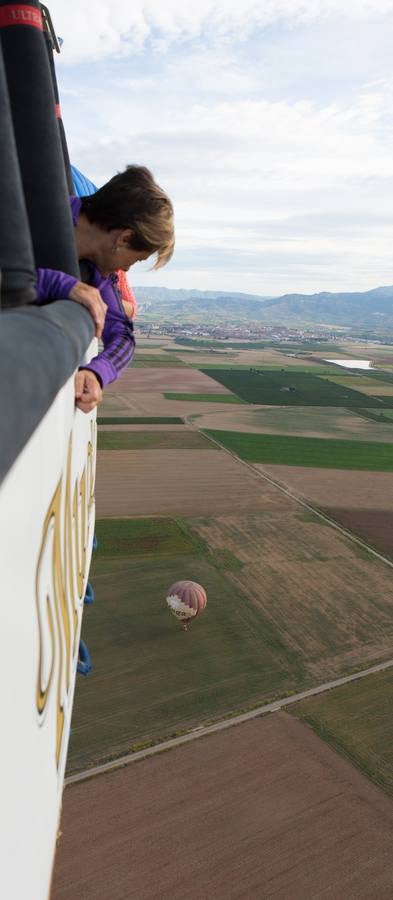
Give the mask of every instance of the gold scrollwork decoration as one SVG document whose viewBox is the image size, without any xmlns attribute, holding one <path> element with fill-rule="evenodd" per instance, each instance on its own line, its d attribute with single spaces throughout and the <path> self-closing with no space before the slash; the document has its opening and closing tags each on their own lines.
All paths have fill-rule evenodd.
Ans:
<svg viewBox="0 0 393 900">
<path fill-rule="evenodd" d="M 96 426 L 92 420 L 90 438 L 86 450 L 86 462 L 80 477 L 76 477 L 72 485 L 72 434 L 68 444 L 66 465 L 52 498 L 43 525 L 42 537 L 36 572 L 36 600 L 39 642 L 36 700 L 39 724 L 43 724 L 55 680 L 56 684 L 56 740 L 55 753 L 57 768 L 62 756 L 65 734 L 64 728 L 67 710 L 72 699 L 72 675 L 75 669 L 83 595 L 85 586 L 88 549 L 91 545 L 94 520 L 94 492 L 96 441 Z"/>
</svg>

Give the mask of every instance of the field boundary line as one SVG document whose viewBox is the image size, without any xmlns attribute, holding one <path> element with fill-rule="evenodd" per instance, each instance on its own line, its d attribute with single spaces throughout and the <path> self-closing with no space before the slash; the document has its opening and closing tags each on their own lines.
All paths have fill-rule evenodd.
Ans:
<svg viewBox="0 0 393 900">
<path fill-rule="evenodd" d="M 210 725 L 196 727 L 185 734 L 126 755 L 67 777 L 65 781 L 65 787 L 119 769 L 130 764 L 172 749 L 195 740 L 279 710 L 290 705 L 318 695 L 393 667 L 393 658 L 381 663 L 347 676 L 343 676 L 332 681 L 257 707 L 247 712 L 225 718 Z M 295 494 L 292 490 L 274 479 L 267 473 L 258 469 L 246 460 L 242 460 L 239 456 L 209 434 L 203 429 L 197 427 L 193 414 L 184 417 L 184 422 L 192 426 L 220 449 L 224 451 L 254 474 L 257 479 L 263 479 L 275 487 L 282 493 L 334 528 L 350 540 L 393 569 L 393 562 L 315 507 Z"/>
<path fill-rule="evenodd" d="M 290 705 L 326 692 L 388 669 L 393 667 L 393 659 L 389 660 L 348 676 L 344 676 L 326 683 L 260 706 L 239 715 L 230 716 L 212 724 L 204 726 L 198 726 L 185 734 L 162 742 L 133 753 L 128 754 L 106 763 L 92 767 L 82 772 L 69 776 L 65 780 L 65 787 L 88 779 L 114 771 L 130 764 L 172 749 L 195 740 L 241 724 L 250 720 L 278 711 Z"/>
<path fill-rule="evenodd" d="M 256 468 L 252 463 L 242 459 L 233 451 L 228 448 L 217 439 L 212 437 L 206 429 L 198 429 L 213 443 L 222 450 L 229 454 L 234 460 L 240 463 L 253 473 L 259 479 L 263 479 L 275 487 L 282 493 L 327 523 L 360 547 L 393 569 L 393 562 L 373 548 L 368 543 L 351 532 L 307 501 L 303 499 L 290 489 L 279 482 L 272 477 L 266 472 Z M 188 422 L 192 424 L 196 427 L 195 423 Z M 186 422 L 189 417 L 185 417 Z"/>
</svg>

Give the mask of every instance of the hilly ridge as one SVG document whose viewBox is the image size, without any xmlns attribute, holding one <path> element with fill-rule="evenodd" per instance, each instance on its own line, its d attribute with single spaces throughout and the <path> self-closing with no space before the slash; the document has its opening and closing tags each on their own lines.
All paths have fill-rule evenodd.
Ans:
<svg viewBox="0 0 393 900">
<path fill-rule="evenodd" d="M 134 287 L 134 291 L 140 306 L 140 315 L 147 318 L 163 319 L 175 323 L 256 322 L 268 324 L 295 325 L 320 325 L 367 328 L 377 332 L 393 328 L 393 286 L 383 286 L 364 292 L 322 292 L 310 295 L 294 293 L 273 297 L 243 293 L 203 291 L 179 289 Z"/>
</svg>

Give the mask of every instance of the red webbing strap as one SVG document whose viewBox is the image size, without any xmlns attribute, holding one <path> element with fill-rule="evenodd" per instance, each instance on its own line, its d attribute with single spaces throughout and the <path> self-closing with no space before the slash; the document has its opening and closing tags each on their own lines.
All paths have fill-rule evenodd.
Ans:
<svg viewBox="0 0 393 900">
<path fill-rule="evenodd" d="M 27 25 L 43 30 L 43 21 L 41 11 L 36 8 L 36 7 L 24 4 L 10 4 L 0 7 L 0 28 L 15 25 Z"/>
<path fill-rule="evenodd" d="M 62 118 L 61 108 L 59 103 L 55 104 L 55 112 L 57 120 Z"/>
</svg>

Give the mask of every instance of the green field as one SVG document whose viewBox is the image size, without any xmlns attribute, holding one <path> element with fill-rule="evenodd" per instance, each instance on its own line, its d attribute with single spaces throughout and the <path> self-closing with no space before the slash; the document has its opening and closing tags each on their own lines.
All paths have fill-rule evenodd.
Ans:
<svg viewBox="0 0 393 900">
<path fill-rule="evenodd" d="M 281 361 L 275 365 L 270 360 L 267 364 L 262 358 L 260 363 L 254 365 L 258 370 L 262 372 L 266 371 L 274 375 L 280 375 L 283 373 L 288 376 L 297 374 L 304 375 L 331 375 L 332 371 L 331 369 L 317 363 L 311 364 L 306 362 L 297 364 L 286 364 Z M 186 363 L 192 368 L 196 368 L 212 377 L 211 372 L 229 371 L 232 373 L 240 373 L 245 372 L 250 373 L 251 368 L 249 363 L 247 364 L 243 362 L 235 363 L 231 363 L 229 368 L 228 362 L 219 363 L 217 362 L 190 362 Z M 198 358 L 195 353 L 196 361 Z M 244 359 L 244 357 L 239 358 Z"/>
<path fill-rule="evenodd" d="M 188 349 L 184 347 L 172 347 L 168 348 L 165 348 L 165 352 L 167 353 L 182 354 L 195 355 L 195 351 L 191 349 Z"/>
<path fill-rule="evenodd" d="M 376 381 L 375 380 L 390 384 L 393 384 L 393 373 L 385 372 L 386 371 L 367 370 L 367 377 L 372 380 Z"/>
<path fill-rule="evenodd" d="M 143 354 L 137 352 L 133 358 L 129 365 L 133 367 L 144 367 L 153 368 L 157 367 L 161 368 L 172 367 L 183 367 L 185 364 L 179 357 L 166 354 L 155 355 Z"/>
<path fill-rule="evenodd" d="M 383 414 L 379 414 L 376 410 L 371 410 L 367 409 L 362 411 L 363 412 L 371 413 L 375 412 L 375 418 L 379 421 L 380 419 L 384 420 L 388 420 L 390 423 L 393 419 L 393 409 L 384 409 Z"/>
<path fill-rule="evenodd" d="M 268 347 L 277 346 L 265 341 L 233 342 L 222 340 L 192 339 L 193 338 L 175 338 L 175 344 L 187 347 L 207 349 L 228 349 L 232 350 L 253 349 L 264 349 Z"/>
<path fill-rule="evenodd" d="M 136 336 L 136 342 L 138 350 L 143 349 L 150 350 L 155 349 L 166 350 L 166 342 L 164 338 L 159 342 L 157 342 L 156 339 L 151 340 L 151 339 L 142 340 L 138 334 Z"/>
<path fill-rule="evenodd" d="M 96 521 L 96 534 L 98 542 L 98 547 L 92 561 L 99 561 L 106 557 L 131 557 L 155 554 L 160 557 L 168 555 L 181 554 L 192 554 L 201 552 L 203 548 L 202 542 L 185 527 L 175 520 L 157 517 L 145 519 L 101 519 Z"/>
<path fill-rule="evenodd" d="M 361 557 L 357 548 L 307 512 L 288 515 L 285 511 L 242 517 L 199 518 L 188 522 L 163 518 L 97 520 L 96 529 L 98 541 L 89 578 L 95 590 L 96 603 L 85 611 L 82 634 L 92 655 L 93 671 L 90 678 L 78 678 L 68 765 L 72 772 L 239 710 L 277 698 L 348 671 L 362 660 L 363 647 L 377 659 L 386 658 L 390 624 L 389 576 L 378 561 Z M 206 611 L 184 634 L 164 602 L 169 585 L 180 579 L 192 579 L 204 585 L 209 597 Z M 343 571 L 336 590 L 329 585 L 329 572 Z M 210 529 L 221 534 L 211 550 Z M 260 597 L 260 586 L 265 600 L 255 602 L 254 588 Z M 264 547 L 264 554 L 253 554 L 255 546 Z M 280 570 L 285 559 L 286 573 Z"/>
<path fill-rule="evenodd" d="M 206 433 L 235 453 L 242 459 L 254 463 L 264 463 L 299 466 L 378 471 L 393 471 L 393 457 L 392 444 L 322 438 L 312 438 L 278 435 L 246 433 L 207 429 Z"/>
<path fill-rule="evenodd" d="M 282 371 L 278 372 L 271 369 L 256 369 L 245 371 L 237 371 L 233 369 L 213 369 L 204 367 L 201 371 L 220 383 L 247 402 L 263 405 L 288 406 L 331 406 L 352 408 L 365 406 L 378 409 L 393 408 L 393 397 L 382 397 L 374 400 L 357 391 L 339 385 L 312 374 L 303 374 L 290 371 Z"/>
<path fill-rule="evenodd" d="M 185 338 L 175 338 L 175 344 L 187 347 L 193 347 L 207 349 L 219 348 L 237 350 L 272 349 L 280 352 L 285 351 L 291 352 L 296 351 L 314 352 L 347 353 L 344 349 L 333 344 L 314 341 L 306 341 L 298 343 L 277 342 L 269 341 L 244 341 L 216 340 Z"/>
<path fill-rule="evenodd" d="M 169 425 L 175 425 L 184 424 L 184 420 L 180 417 L 138 416 L 97 416 L 97 425 L 117 425 L 121 424 L 136 425 L 149 425 L 154 424 L 158 425 L 162 424 Z"/>
<path fill-rule="evenodd" d="M 98 450 L 142 450 L 177 449 L 184 450 L 191 449 L 195 450 L 212 449 L 212 445 L 205 436 L 195 431 L 140 431 L 136 432 L 128 431 L 98 431 Z"/>
<path fill-rule="evenodd" d="M 319 697 L 296 704 L 291 710 L 295 716 L 312 726 L 319 736 L 325 740 L 389 793 L 393 796 L 393 673 L 391 669 L 328 692 Z"/>
<path fill-rule="evenodd" d="M 377 383 L 384 385 L 389 389 L 391 386 L 386 379 L 377 379 L 364 375 L 352 374 L 348 375 L 329 375 L 328 380 L 334 384 L 338 384 L 344 387 L 349 387 L 362 392 L 363 387 L 371 389 L 377 387 Z"/>
<path fill-rule="evenodd" d="M 205 362 L 206 357 L 204 354 L 203 359 L 203 364 L 199 361 L 187 363 L 190 367 L 206 373 L 210 376 L 211 370 L 216 371 L 228 371 L 228 361 L 224 362 L 221 364 L 215 361 L 210 362 Z M 249 364 L 243 363 L 231 363 L 230 370 L 232 372 L 248 372 L 250 368 Z"/>
<path fill-rule="evenodd" d="M 361 408 L 363 409 L 356 410 L 356 414 L 366 419 L 382 424 L 391 424 L 393 420 L 393 410 L 384 409 L 384 411 L 380 412 L 376 409 L 369 410 L 371 409 Z"/>
<path fill-rule="evenodd" d="M 209 555 L 202 543 L 194 540 L 180 524 L 164 519 L 158 520 L 108 520 L 97 523 L 98 549 L 94 555 L 90 578 L 95 590 L 96 604 L 85 612 L 82 632 L 92 656 L 94 669 L 90 678 L 78 678 L 68 761 L 69 772 L 138 748 L 141 743 L 164 737 L 235 709 L 288 691 L 293 683 L 302 684 L 304 676 L 302 664 L 297 653 L 284 645 L 276 628 L 225 576 L 226 560 Z M 206 586 L 209 600 L 205 613 L 184 634 L 165 604 L 166 590 L 179 578 L 195 580 Z M 233 569 L 233 561 L 229 559 L 228 568 Z"/>
<path fill-rule="evenodd" d="M 236 411 L 236 426 L 232 424 L 235 416 L 231 415 L 231 429 L 239 426 L 249 432 L 259 428 L 261 433 L 270 432 L 276 434 L 322 437 L 352 440 L 362 440 L 388 442 L 393 440 L 393 417 L 388 419 L 385 413 L 356 408 L 351 410 L 340 407 L 276 407 L 272 406 L 260 407 L 254 405 Z M 224 417 L 218 426 L 228 429 Z M 194 420 L 197 425 L 202 414 L 197 413 Z M 380 427 L 383 422 L 386 428 Z"/>
<path fill-rule="evenodd" d="M 172 392 L 165 392 L 164 397 L 169 400 L 177 400 L 208 403 L 209 402 L 216 403 L 243 404 L 246 402 L 233 394 L 207 394 Z"/>
</svg>

